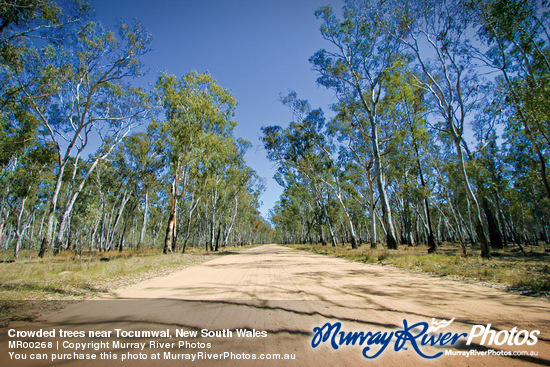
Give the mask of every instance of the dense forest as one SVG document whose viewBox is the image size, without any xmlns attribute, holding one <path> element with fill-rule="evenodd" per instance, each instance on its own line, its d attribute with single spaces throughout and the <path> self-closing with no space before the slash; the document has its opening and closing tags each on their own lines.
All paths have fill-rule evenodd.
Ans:
<svg viewBox="0 0 550 367">
<path fill-rule="evenodd" d="M 280 98 L 294 116 L 290 125 L 262 127 L 261 139 L 269 159 L 277 165 L 276 181 L 285 189 L 267 221 L 258 213 L 264 182 L 245 162 L 244 156 L 252 143 L 234 136 L 236 99 L 210 75 L 192 72 L 182 76 L 162 73 L 152 87 L 139 86 L 144 74 L 143 56 L 149 52 L 152 37 L 139 22 L 122 23 L 110 30 L 97 21 L 89 4 L 80 0 L 0 0 L 0 166 L 0 249 L 12 249 L 16 258 L 21 248 L 36 251 L 40 257 L 66 250 L 80 252 L 153 247 L 169 254 L 195 245 L 214 252 L 225 246 L 271 242 L 324 244 L 397 248 L 401 243 L 412 246 L 423 244 L 433 253 L 442 242 L 460 243 L 465 254 L 478 247 L 485 258 L 492 250 L 515 246 L 521 254 L 526 244 L 548 244 L 550 237 L 550 102 L 550 36 L 548 4 L 541 0 L 346 0 L 342 10 L 325 6 L 315 12 L 326 47 L 309 58 L 319 85 L 335 93 L 329 117 L 293 92 Z"/>
<path fill-rule="evenodd" d="M 277 180 L 285 191 L 271 214 L 271 220 L 276 227 L 279 243 L 330 243 L 334 246 L 349 242 L 354 249 L 362 243 L 396 249 L 399 244 L 426 244 L 433 253 L 443 241 L 460 243 L 465 254 L 472 252 L 472 246 L 480 249 L 482 258 L 490 256 L 491 250 L 512 246 L 522 253 L 526 244 L 548 244 L 550 225 L 550 175 L 547 169 L 550 156 L 550 34 L 547 2 L 527 0 L 404 0 L 348 0 L 342 12 L 327 5 L 316 12 L 326 46 L 309 58 L 319 84 L 335 93 L 331 119 L 292 92 L 281 100 L 293 112 L 294 120 L 286 127 L 264 126 L 262 138 L 270 160 L 278 164 Z"/>
<path fill-rule="evenodd" d="M 244 162 L 244 155 L 251 143 L 233 136 L 236 101 L 229 91 L 218 85 L 211 75 L 193 72 L 180 77 L 162 73 L 153 87 L 145 88 L 136 86 L 144 73 L 142 58 L 150 49 L 151 36 L 140 23 L 119 23 L 115 29 L 108 29 L 95 19 L 88 3 L 79 0 L 60 2 L 49 0 L 2 0 L 0 4 L 0 77 L 1 81 L 0 142 L 0 248 L 13 248 L 16 259 L 21 248 L 36 250 L 40 258 L 50 251 L 56 254 L 63 250 L 82 251 L 148 247 L 159 247 L 166 253 L 185 250 L 189 246 L 202 246 L 208 251 L 215 251 L 228 244 L 238 245 L 265 242 L 272 230 L 259 213 L 259 197 L 264 187 L 263 180 Z"/>
</svg>

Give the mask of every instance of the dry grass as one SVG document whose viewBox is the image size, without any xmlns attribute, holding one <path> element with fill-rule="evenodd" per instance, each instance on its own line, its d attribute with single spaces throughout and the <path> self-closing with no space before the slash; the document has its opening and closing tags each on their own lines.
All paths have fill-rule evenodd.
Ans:
<svg viewBox="0 0 550 367">
<path fill-rule="evenodd" d="M 0 264 L 0 300 L 71 299 L 82 299 L 95 295 L 108 292 L 113 289 L 145 279 L 167 273 L 210 260 L 218 255 L 200 253 L 196 251 L 184 254 L 174 254 L 166 256 L 150 250 L 139 251 L 92 253 L 88 253 L 78 256 L 71 252 L 65 252 L 57 256 L 49 256 L 41 260 L 23 255 L 18 262 Z"/>
<path fill-rule="evenodd" d="M 352 249 L 348 247 L 336 247 L 317 245 L 291 245 L 290 247 L 367 263 L 374 263 L 451 278 L 464 281 L 478 283 L 527 295 L 546 297 L 550 297 L 550 254 L 545 252 L 543 246 L 530 248 L 525 257 L 512 248 L 504 250 L 494 251 L 491 259 L 483 259 L 478 255 L 464 256 L 459 246 L 454 244 L 443 244 L 435 254 L 427 254 L 427 248 L 422 246 L 412 247 L 400 246 L 398 250 L 372 249 L 365 244 L 358 249 Z"/>
<path fill-rule="evenodd" d="M 65 252 L 55 257 L 50 255 L 42 259 L 36 258 L 36 253 L 22 251 L 17 262 L 0 262 L 0 326 L 4 326 L 11 320 L 33 320 L 41 311 L 49 311 L 64 307 L 68 303 L 91 298 L 134 283 L 154 277 L 165 275 L 178 270 L 205 262 L 238 249 L 227 248 L 217 253 L 206 253 L 201 249 L 190 248 L 186 254 L 177 253 L 169 255 L 161 255 L 158 250 L 127 250 L 121 253 L 116 251 L 100 253 L 85 253 L 78 255 L 71 252 Z M 0 259 L 10 260 L 9 254 L 0 252 Z"/>
</svg>

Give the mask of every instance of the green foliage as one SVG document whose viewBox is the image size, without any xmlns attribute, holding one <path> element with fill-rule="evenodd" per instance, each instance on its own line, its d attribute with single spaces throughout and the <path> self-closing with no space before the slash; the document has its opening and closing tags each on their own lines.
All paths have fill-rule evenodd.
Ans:
<svg viewBox="0 0 550 367">
<path fill-rule="evenodd" d="M 321 21 L 321 35 L 327 42 L 327 48 L 320 50 L 309 59 L 318 75 L 317 83 L 335 91 L 338 100 L 333 106 L 336 117 L 317 125 L 302 118 L 285 128 L 273 126 L 263 128 L 263 141 L 270 159 L 280 164 L 275 179 L 286 189 L 271 216 L 283 242 L 311 242 L 312 225 L 320 243 L 325 241 L 327 231 L 349 241 L 349 228 L 357 227 L 360 240 L 370 238 L 371 246 L 375 248 L 378 236 L 390 233 L 393 224 L 402 243 L 412 245 L 424 242 L 430 243 L 430 253 L 436 249 L 436 242 L 455 241 L 461 244 L 463 253 L 469 253 L 469 247 L 481 243 L 482 256 L 489 256 L 488 237 L 495 248 L 515 244 L 523 255 L 525 246 L 538 241 L 550 241 L 549 203 L 550 197 L 548 118 L 549 33 L 547 3 L 507 0 L 481 1 L 345 1 L 341 20 L 330 6 L 321 7 L 315 14 Z M 297 116 L 307 115 L 309 105 L 292 95 L 286 98 Z M 339 199 L 340 209 L 335 214 L 334 199 Z"/>
</svg>

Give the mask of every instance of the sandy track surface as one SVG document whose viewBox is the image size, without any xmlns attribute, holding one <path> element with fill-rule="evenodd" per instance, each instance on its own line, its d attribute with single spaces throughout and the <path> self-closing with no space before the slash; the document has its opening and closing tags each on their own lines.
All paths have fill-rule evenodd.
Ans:
<svg viewBox="0 0 550 367">
<path fill-rule="evenodd" d="M 44 363 L 9 360 L 7 344 L 9 339 L 3 334 L 0 340 L 0 362 L 9 361 L 8 365 L 121 365 L 183 365 L 181 360 L 151 360 L 151 354 L 169 352 L 176 354 L 201 352 L 212 353 L 255 354 L 257 358 L 266 353 L 289 354 L 297 359 L 282 361 L 261 361 L 242 358 L 218 360 L 199 359 L 189 365 L 250 366 L 262 365 L 323 366 L 358 366 L 368 364 L 391 366 L 432 365 L 457 366 L 485 366 L 550 365 L 550 303 L 545 300 L 509 294 L 498 290 L 374 265 L 362 264 L 272 245 L 266 245 L 229 255 L 162 277 L 152 279 L 117 291 L 108 299 L 86 301 L 69 307 L 61 312 L 48 315 L 38 323 L 19 323 L 11 326 L 17 330 L 41 329 L 86 330 L 168 330 L 173 339 L 157 339 L 164 342 L 187 342 L 180 348 L 164 348 L 148 344 L 151 339 L 119 338 L 123 342 L 148 342 L 144 352 L 148 354 L 147 360 L 120 361 L 121 353 L 139 353 L 129 345 L 127 349 L 104 349 L 118 355 L 118 360 L 83 361 L 67 360 Z M 453 346 L 421 346 L 419 351 L 430 356 L 447 351 L 491 350 L 533 352 L 537 355 L 517 356 L 469 356 L 445 355 L 431 360 L 420 357 L 410 342 L 398 351 L 395 336 L 378 358 L 368 360 L 361 355 L 367 344 L 332 347 L 329 340 L 312 349 L 313 329 L 328 324 L 342 323 L 342 331 L 394 333 L 404 329 L 404 319 L 409 325 L 421 322 L 431 323 L 433 319 L 455 320 L 450 326 L 435 333 L 470 333 L 474 326 L 491 324 L 492 331 L 539 330 L 538 341 L 535 346 L 489 345 L 477 337 L 471 345 L 465 345 L 466 337 Z M 239 337 L 234 330 L 243 328 L 267 332 L 267 337 Z M 232 336 L 200 337 L 202 329 L 232 332 Z M 176 330 L 199 331 L 197 338 L 176 338 Z M 69 338 L 72 342 L 109 341 L 113 338 Z M 373 355 L 381 346 L 373 345 L 367 355 Z M 73 353 L 70 347 L 53 353 Z M 418 328 L 411 333 L 420 333 Z"/>
</svg>

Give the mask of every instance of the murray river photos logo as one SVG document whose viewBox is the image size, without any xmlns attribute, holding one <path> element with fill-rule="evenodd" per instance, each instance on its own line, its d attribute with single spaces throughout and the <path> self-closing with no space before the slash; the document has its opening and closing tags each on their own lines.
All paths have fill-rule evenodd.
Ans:
<svg viewBox="0 0 550 367">
<path fill-rule="evenodd" d="M 411 348 L 420 356 L 427 359 L 433 359 L 444 355 L 442 351 L 432 354 L 425 353 L 425 346 L 451 348 L 461 339 L 466 339 L 465 344 L 470 346 L 474 338 L 481 338 L 481 345 L 505 345 L 516 346 L 527 345 L 531 346 L 537 344 L 539 331 L 535 330 L 529 332 L 525 330 L 519 330 L 515 327 L 511 330 L 493 330 L 490 325 L 474 325 L 469 333 L 457 333 L 441 331 L 451 325 L 455 318 L 448 320 L 437 321 L 433 318 L 431 324 L 422 321 L 411 325 L 405 318 L 403 322 L 403 329 L 394 331 L 343 331 L 341 322 L 327 323 L 320 327 L 314 327 L 311 345 L 314 349 L 324 342 L 337 351 L 341 346 L 361 346 L 363 358 L 373 359 L 381 355 L 389 346 L 393 346 L 393 350 L 397 352 Z"/>
</svg>

